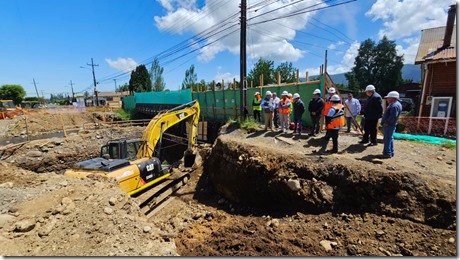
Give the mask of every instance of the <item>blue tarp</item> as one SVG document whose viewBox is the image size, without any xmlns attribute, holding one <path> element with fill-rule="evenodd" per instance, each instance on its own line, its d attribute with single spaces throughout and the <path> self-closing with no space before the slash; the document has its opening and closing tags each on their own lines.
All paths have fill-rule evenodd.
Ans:
<svg viewBox="0 0 460 260">
<path fill-rule="evenodd" d="M 456 144 L 456 140 L 454 140 L 443 138 L 431 136 L 423 135 L 414 135 L 408 134 L 394 133 L 394 139 L 399 140 L 406 140 L 422 142 L 432 144 L 440 145 L 444 143 L 449 143 L 457 145 Z"/>
</svg>

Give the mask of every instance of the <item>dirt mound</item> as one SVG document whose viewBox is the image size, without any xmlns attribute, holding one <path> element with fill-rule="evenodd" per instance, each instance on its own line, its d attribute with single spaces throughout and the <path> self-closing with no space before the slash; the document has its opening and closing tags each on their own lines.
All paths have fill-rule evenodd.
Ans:
<svg viewBox="0 0 460 260">
<path fill-rule="evenodd" d="M 139 212 L 139 208 L 127 194 L 123 193 L 115 182 L 101 182 L 89 179 L 82 180 L 53 174 L 37 174 L 20 169 L 6 163 L 0 162 L 2 168 L 7 170 L 2 170 L 0 194 L 2 199 L 0 221 L 0 254 L 10 256 L 72 256 L 103 256 L 120 255 L 124 256 L 145 255 L 176 255 L 174 244 L 167 235 L 157 227 L 148 222 Z"/>
</svg>

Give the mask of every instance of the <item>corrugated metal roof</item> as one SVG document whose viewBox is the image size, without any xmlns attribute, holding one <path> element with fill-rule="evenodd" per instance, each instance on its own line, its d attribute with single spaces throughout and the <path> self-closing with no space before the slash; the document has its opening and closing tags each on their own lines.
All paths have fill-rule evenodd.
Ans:
<svg viewBox="0 0 460 260">
<path fill-rule="evenodd" d="M 433 28 L 422 30 L 422 34 L 421 39 L 415 61 L 415 64 L 420 64 L 429 61 L 433 61 L 440 60 L 438 61 L 456 59 L 456 25 L 454 25 L 451 41 L 451 46 L 441 51 L 437 50 L 443 45 L 444 36 L 446 28 L 445 26 L 441 27 Z"/>
</svg>

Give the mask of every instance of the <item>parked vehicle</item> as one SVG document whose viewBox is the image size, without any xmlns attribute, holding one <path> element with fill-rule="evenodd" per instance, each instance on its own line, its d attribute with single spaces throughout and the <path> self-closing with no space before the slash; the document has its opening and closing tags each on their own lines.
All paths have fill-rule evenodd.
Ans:
<svg viewBox="0 0 460 260">
<path fill-rule="evenodd" d="M 415 105 L 414 101 L 410 98 L 400 98 L 402 107 L 402 111 L 411 111 L 414 107 L 415 109 Z"/>
</svg>

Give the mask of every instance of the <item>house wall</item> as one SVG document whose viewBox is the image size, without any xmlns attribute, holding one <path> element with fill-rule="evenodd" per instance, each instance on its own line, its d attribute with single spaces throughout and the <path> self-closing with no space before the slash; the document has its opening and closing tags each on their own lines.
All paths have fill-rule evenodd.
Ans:
<svg viewBox="0 0 460 260">
<path fill-rule="evenodd" d="M 451 117 L 456 117 L 456 62 L 439 62 L 439 63 L 428 64 L 428 76 L 425 87 L 425 95 L 423 103 L 423 107 L 422 116 L 429 116 L 431 109 L 431 104 L 427 105 L 427 96 L 440 97 L 453 97 L 452 105 L 451 110 Z"/>
</svg>

